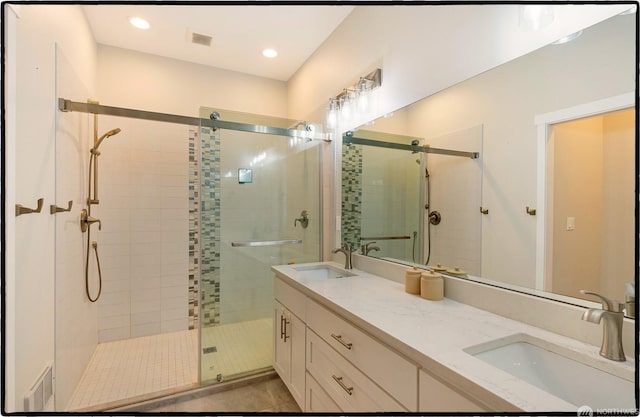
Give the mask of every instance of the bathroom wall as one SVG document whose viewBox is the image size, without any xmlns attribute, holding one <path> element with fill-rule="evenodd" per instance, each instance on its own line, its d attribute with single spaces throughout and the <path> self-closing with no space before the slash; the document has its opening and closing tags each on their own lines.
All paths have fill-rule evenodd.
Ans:
<svg viewBox="0 0 640 417">
<path fill-rule="evenodd" d="M 631 262 L 615 262 L 616 257 L 620 259 L 634 259 L 635 241 L 633 228 L 628 225 L 639 220 L 634 218 L 635 206 L 634 186 L 635 176 L 634 157 L 638 156 L 637 142 L 635 138 L 636 130 L 636 116 L 634 110 L 628 110 L 605 115 L 603 125 L 605 146 L 604 150 L 603 213 L 604 211 L 603 224 L 604 235 L 602 259 L 609 260 L 604 266 L 601 277 L 601 287 L 605 293 L 622 300 L 621 291 L 625 282 L 634 282 L 635 265 Z M 627 163 L 618 163 L 625 159 Z"/>
<path fill-rule="evenodd" d="M 5 411 L 24 411 L 23 397 L 48 365 L 60 359 L 56 373 L 57 405 L 63 404 L 78 377 L 78 368 L 83 368 L 96 343 L 95 334 L 89 331 L 96 325 L 95 310 L 78 296 L 83 284 L 79 269 L 78 247 L 55 247 L 56 239 L 69 240 L 79 245 L 81 237 L 80 229 L 66 229 L 67 222 L 77 224 L 78 207 L 82 204 L 76 189 L 77 178 L 68 176 L 57 177 L 56 154 L 58 136 L 68 147 L 69 170 L 75 169 L 85 142 L 86 120 L 78 117 L 64 118 L 58 114 L 55 94 L 58 76 L 77 77 L 76 81 L 90 92 L 95 89 L 96 51 L 94 41 L 81 9 L 73 5 L 20 5 L 5 6 L 5 31 L 7 70 L 5 81 L 8 93 L 5 105 L 7 110 L 5 147 L 7 162 L 6 189 L 14 190 L 6 195 L 6 257 L 5 294 L 7 303 L 4 353 L 7 367 L 5 377 Z M 34 208 L 37 198 L 45 198 L 42 213 L 14 217 L 14 203 Z M 49 205 L 56 204 L 64 207 L 71 198 L 74 203 L 73 213 L 49 214 Z M 64 55 L 66 74 L 57 73 L 57 57 Z M 56 321 L 56 313 L 64 314 L 68 321 L 65 326 Z M 69 300 L 60 311 L 54 307 L 56 300 Z M 54 279 L 57 271 L 66 271 L 56 283 Z M 67 342 L 73 339 L 78 343 L 71 351 Z M 78 366 L 67 367 L 71 355 Z M 56 340 L 66 342 L 56 346 Z"/>
<path fill-rule="evenodd" d="M 123 131 L 101 145 L 100 170 L 100 212 L 104 228 L 98 235 L 104 280 L 104 298 L 99 303 L 99 340 L 104 341 L 189 329 L 189 126 L 100 116 L 100 134 L 118 126 Z M 117 48 L 100 45 L 98 49 L 98 98 L 101 104 L 197 117 L 201 106 L 206 106 L 283 117 L 286 113 L 286 85 L 282 82 Z"/>
</svg>

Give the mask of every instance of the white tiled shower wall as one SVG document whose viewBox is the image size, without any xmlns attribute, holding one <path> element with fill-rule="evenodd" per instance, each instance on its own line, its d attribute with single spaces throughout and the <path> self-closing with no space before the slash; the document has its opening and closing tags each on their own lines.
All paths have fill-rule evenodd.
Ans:
<svg viewBox="0 0 640 417">
<path fill-rule="evenodd" d="M 118 126 L 122 131 L 117 135 L 106 139 L 100 147 L 99 168 L 99 210 L 102 227 L 97 239 L 103 278 L 103 294 L 98 306 L 98 329 L 100 342 L 188 329 L 188 229 L 189 225 L 188 186 L 188 126 L 117 118 L 101 117 L 99 123 L 99 135 Z"/>
</svg>

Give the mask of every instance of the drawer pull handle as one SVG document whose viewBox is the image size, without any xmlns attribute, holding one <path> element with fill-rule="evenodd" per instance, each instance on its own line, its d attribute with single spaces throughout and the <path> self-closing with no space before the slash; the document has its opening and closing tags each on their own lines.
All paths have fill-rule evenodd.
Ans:
<svg viewBox="0 0 640 417">
<path fill-rule="evenodd" d="M 342 336 L 340 335 L 336 335 L 332 333 L 331 336 L 333 338 L 346 348 L 351 351 L 353 343 L 346 343 L 346 342 L 342 340 Z"/>
<path fill-rule="evenodd" d="M 353 395 L 353 392 L 354 388 L 352 387 L 348 387 L 342 382 L 343 378 L 342 377 L 338 377 L 334 375 L 332 375 L 332 378 L 339 384 L 341 388 L 345 390 L 349 395 Z"/>
</svg>

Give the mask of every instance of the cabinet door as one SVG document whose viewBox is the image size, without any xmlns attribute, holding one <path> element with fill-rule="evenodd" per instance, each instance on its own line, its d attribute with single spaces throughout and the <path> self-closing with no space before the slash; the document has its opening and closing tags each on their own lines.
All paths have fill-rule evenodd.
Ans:
<svg viewBox="0 0 640 417">
<path fill-rule="evenodd" d="M 305 373 L 306 326 L 300 319 L 289 311 L 289 321 L 286 334 L 292 336 L 285 341 L 290 351 L 290 383 L 289 387 L 292 395 L 302 409 L 304 409 L 305 401 Z"/>
<path fill-rule="evenodd" d="M 291 362 L 291 344 L 287 338 L 285 341 L 285 336 L 286 324 L 288 312 L 281 304 L 276 301 L 274 309 L 274 368 L 286 385 L 289 386 L 290 382 Z"/>
<path fill-rule="evenodd" d="M 424 412 L 443 412 L 447 413 L 456 412 L 486 412 L 486 410 L 474 402 L 425 372 L 421 370 L 419 373 L 419 411 Z"/>
</svg>

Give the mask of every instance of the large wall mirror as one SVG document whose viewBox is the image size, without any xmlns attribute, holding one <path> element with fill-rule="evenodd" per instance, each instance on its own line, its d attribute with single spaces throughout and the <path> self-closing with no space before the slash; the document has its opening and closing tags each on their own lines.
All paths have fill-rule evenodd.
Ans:
<svg viewBox="0 0 640 417">
<path fill-rule="evenodd" d="M 428 97 L 344 135 L 342 149 L 342 238 L 365 254 L 407 264 L 438 265 L 452 273 L 514 289 L 580 304 L 580 289 L 592 290 L 615 300 L 625 301 L 626 283 L 635 281 L 637 195 L 635 83 L 636 75 L 636 15 L 619 15 L 583 30 L 579 37 L 569 42 L 551 44 Z M 558 124 L 543 116 L 561 113 L 567 108 L 572 116 Z"/>
</svg>

